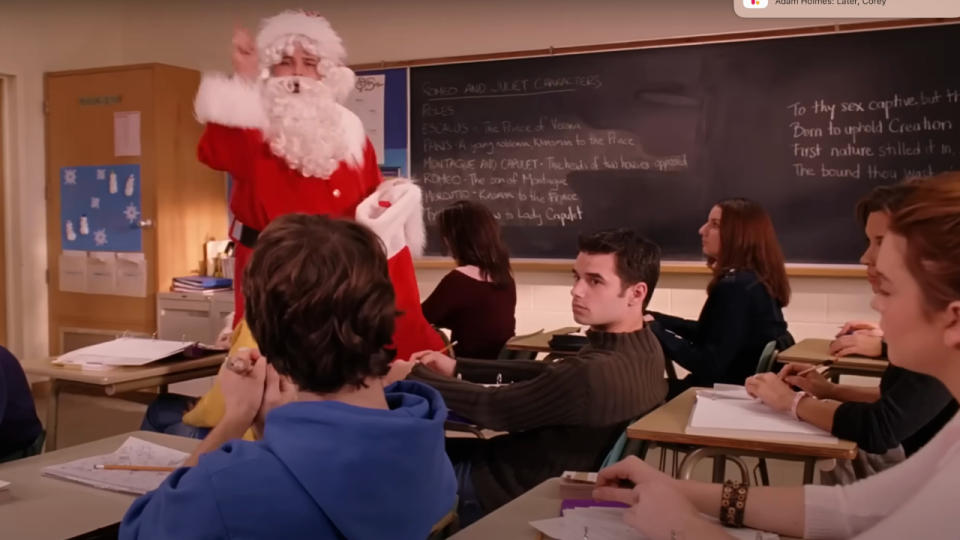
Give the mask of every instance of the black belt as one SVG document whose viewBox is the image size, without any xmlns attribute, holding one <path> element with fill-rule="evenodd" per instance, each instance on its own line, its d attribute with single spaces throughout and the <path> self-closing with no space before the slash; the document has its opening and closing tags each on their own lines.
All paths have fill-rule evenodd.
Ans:
<svg viewBox="0 0 960 540">
<path fill-rule="evenodd" d="M 260 231 L 250 227 L 241 223 L 241 231 L 238 239 L 241 244 L 253 250 L 260 234 Z"/>
</svg>

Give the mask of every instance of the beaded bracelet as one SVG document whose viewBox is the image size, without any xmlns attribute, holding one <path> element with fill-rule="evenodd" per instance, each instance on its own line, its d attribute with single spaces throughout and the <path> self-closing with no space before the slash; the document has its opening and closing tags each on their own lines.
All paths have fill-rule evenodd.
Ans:
<svg viewBox="0 0 960 540">
<path fill-rule="evenodd" d="M 731 527 L 742 527 L 748 488 L 748 484 L 735 483 L 728 480 L 723 485 L 722 489 L 720 513 L 719 518 L 722 524 Z"/>
</svg>

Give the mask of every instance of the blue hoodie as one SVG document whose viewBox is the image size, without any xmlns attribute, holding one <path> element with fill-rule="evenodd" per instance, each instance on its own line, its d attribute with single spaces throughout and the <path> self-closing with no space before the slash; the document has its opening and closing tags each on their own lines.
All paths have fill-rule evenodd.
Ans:
<svg viewBox="0 0 960 540">
<path fill-rule="evenodd" d="M 362 408 L 334 401 L 297 402 L 278 407 L 267 415 L 264 439 L 258 442 L 230 441 L 217 451 L 202 455 L 197 466 L 175 470 L 159 488 L 135 501 L 122 521 L 120 539 L 211 539 L 215 538 L 282 539 L 426 539 L 432 526 L 454 507 L 457 485 L 444 445 L 444 421 L 448 412 L 437 390 L 416 382 L 398 382 L 385 389 L 389 410 Z"/>
</svg>

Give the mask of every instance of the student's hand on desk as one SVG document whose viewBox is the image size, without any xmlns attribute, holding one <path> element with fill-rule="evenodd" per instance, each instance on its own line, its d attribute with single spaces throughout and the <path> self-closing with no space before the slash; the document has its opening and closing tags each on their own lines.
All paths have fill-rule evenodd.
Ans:
<svg viewBox="0 0 960 540">
<path fill-rule="evenodd" d="M 228 358 L 220 370 L 218 380 L 224 398 L 225 408 L 224 419 L 239 425 L 244 424 L 248 427 L 252 424 L 260 409 L 263 400 L 267 366 L 266 358 L 254 349 L 241 349 L 236 356 L 250 367 L 244 372 L 239 373 L 228 366 L 233 358 Z"/>
<path fill-rule="evenodd" d="M 835 388 L 835 384 L 826 379 L 818 370 L 808 371 L 811 366 L 806 364 L 794 363 L 790 363 L 783 367 L 778 375 L 782 379 L 788 384 L 799 388 L 803 390 L 817 398 L 824 399 L 832 399 Z M 796 374 L 806 371 L 805 375 L 799 376 Z"/>
<path fill-rule="evenodd" d="M 715 538 L 704 534 L 715 532 L 700 517 L 694 506 L 677 488 L 679 482 L 634 456 L 630 456 L 598 472 L 597 486 L 593 492 L 593 499 L 620 502 L 632 506 L 624 514 L 625 522 L 649 538 L 669 540 L 676 538 Z M 634 488 L 622 487 L 633 483 Z"/>
<path fill-rule="evenodd" d="M 747 378 L 745 382 L 745 388 L 750 395 L 759 399 L 767 405 L 776 410 L 790 412 L 796 392 L 791 389 L 785 381 L 776 374 L 768 372 L 766 373 L 760 373 Z"/>
<path fill-rule="evenodd" d="M 417 362 L 422 364 L 426 367 L 437 373 L 450 377 L 454 377 L 456 368 L 456 360 L 437 351 L 428 350 L 415 353 L 411 356 L 411 361 Z"/>
<path fill-rule="evenodd" d="M 865 333 L 869 335 L 874 335 L 880 337 L 883 335 L 882 331 L 876 323 L 865 321 L 850 321 L 845 324 L 837 334 L 836 337 L 854 333 Z"/>
<path fill-rule="evenodd" d="M 669 483 L 676 481 L 635 456 L 629 456 L 620 461 L 599 471 L 595 488 L 593 492 L 593 497 L 598 500 L 616 501 L 631 505 L 637 499 L 631 488 L 650 482 Z"/>
<path fill-rule="evenodd" d="M 631 506 L 624 514 L 624 521 L 647 538 L 654 540 L 696 539 L 701 540 L 728 538 L 719 527 L 706 522 L 691 502 L 671 484 L 660 479 L 639 485 L 631 491 L 634 500 L 630 502 Z"/>
<path fill-rule="evenodd" d="M 875 335 L 870 331 L 855 331 L 854 333 L 840 336 L 830 343 L 829 349 L 830 355 L 839 356 L 858 355 L 872 357 L 880 357 L 882 354 L 882 335 Z"/>
</svg>

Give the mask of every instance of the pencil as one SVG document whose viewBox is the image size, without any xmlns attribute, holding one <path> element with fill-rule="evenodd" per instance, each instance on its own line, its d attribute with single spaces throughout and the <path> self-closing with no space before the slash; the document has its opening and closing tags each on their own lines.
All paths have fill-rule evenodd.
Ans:
<svg viewBox="0 0 960 540">
<path fill-rule="evenodd" d="M 98 470 L 120 470 L 139 471 L 170 472 L 175 471 L 177 467 L 153 466 L 127 465 L 97 464 L 93 467 Z"/>
<path fill-rule="evenodd" d="M 441 351 L 447 354 L 448 354 L 452 353 L 453 347 L 459 342 L 457 341 L 453 341 Z"/>
<path fill-rule="evenodd" d="M 820 367 L 821 368 L 829 367 L 837 361 L 834 359 L 828 359 L 820 364 L 812 366 L 797 373 L 795 376 L 802 376 L 815 370 L 819 371 Z"/>
</svg>

